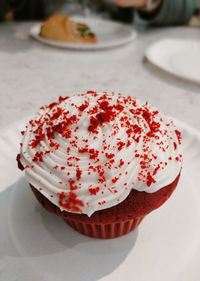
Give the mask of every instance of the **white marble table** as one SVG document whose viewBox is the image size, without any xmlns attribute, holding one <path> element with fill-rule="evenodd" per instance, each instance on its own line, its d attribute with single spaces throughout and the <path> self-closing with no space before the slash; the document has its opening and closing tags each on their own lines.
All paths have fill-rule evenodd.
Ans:
<svg viewBox="0 0 200 281">
<path fill-rule="evenodd" d="M 15 158 L 17 153 L 16 140 L 9 134 L 10 145 L 7 152 L 3 146 L 0 154 L 2 166 L 0 182 L 2 188 L 2 173 L 6 179 L 6 190 L 0 194 L 0 207 L 2 207 L 0 214 L 1 229 L 0 250 L 0 280 L 8 281 L 13 280 L 27 281 L 44 280 L 60 280 L 69 276 L 70 280 L 122 280 L 121 276 L 127 276 L 126 280 L 146 280 L 146 276 L 152 280 L 159 280 L 160 273 L 167 280 L 199 280 L 199 212 L 198 191 L 196 191 L 196 182 L 199 183 L 199 172 L 197 160 L 186 163 L 185 170 L 181 188 L 177 190 L 179 196 L 171 198 L 178 201 L 169 200 L 172 208 L 163 209 L 160 217 L 151 216 L 143 225 L 130 236 L 126 236 L 120 243 L 116 239 L 112 241 L 91 241 L 75 233 L 60 220 L 38 207 L 35 201 L 19 171 L 18 179 Z M 126 46 L 119 48 L 95 52 L 82 52 L 58 49 L 46 46 L 30 38 L 28 34 L 33 23 L 0 24 L 0 130 L 4 130 L 11 124 L 36 112 L 41 105 L 52 102 L 61 95 L 69 95 L 89 89 L 113 91 L 133 95 L 154 104 L 163 111 L 190 124 L 200 131 L 200 86 L 180 80 L 158 70 L 144 60 L 144 52 L 148 45 L 162 38 L 169 37 L 181 37 L 198 38 L 200 34 L 200 29 L 190 29 L 185 27 L 147 30 L 139 34 L 138 39 Z M 194 149 L 188 150 L 187 155 L 192 155 L 191 159 L 197 159 L 200 151 L 195 149 L 196 142 L 192 142 Z M 144 266 L 145 270 L 140 266 L 140 260 Z M 166 223 L 170 217 L 170 226 Z M 179 216 L 172 216 L 176 211 Z M 188 183 L 191 190 L 188 194 Z M 191 207 L 186 209 L 186 205 Z"/>
<path fill-rule="evenodd" d="M 34 113 L 38 110 L 41 105 L 49 103 L 55 100 L 60 96 L 70 95 L 87 90 L 102 90 L 120 92 L 126 95 L 132 95 L 148 101 L 156 106 L 163 111 L 191 125 L 200 130 L 200 86 L 177 79 L 157 69 L 144 60 L 144 51 L 150 44 L 162 38 L 170 37 L 181 38 L 200 38 L 200 30 L 184 27 L 152 29 L 141 32 L 136 40 L 129 45 L 109 50 L 95 51 L 78 51 L 58 49 L 44 45 L 34 40 L 29 37 L 29 29 L 34 23 L 0 23 L 0 129 L 6 128 L 8 124 L 21 119 Z"/>
</svg>

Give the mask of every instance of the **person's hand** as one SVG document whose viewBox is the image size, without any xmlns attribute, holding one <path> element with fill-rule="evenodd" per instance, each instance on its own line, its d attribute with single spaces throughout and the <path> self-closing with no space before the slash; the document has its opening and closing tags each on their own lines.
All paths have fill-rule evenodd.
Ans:
<svg viewBox="0 0 200 281">
<path fill-rule="evenodd" d="M 147 0 L 113 0 L 116 5 L 123 7 L 131 7 L 140 8 L 144 6 L 145 6 L 145 5 L 147 2 Z"/>
</svg>

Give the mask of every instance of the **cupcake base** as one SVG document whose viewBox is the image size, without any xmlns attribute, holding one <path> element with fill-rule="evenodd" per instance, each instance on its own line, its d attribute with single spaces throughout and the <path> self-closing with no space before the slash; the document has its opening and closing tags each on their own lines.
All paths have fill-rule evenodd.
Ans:
<svg viewBox="0 0 200 281">
<path fill-rule="evenodd" d="M 65 219 L 66 223 L 72 227 L 74 229 L 82 234 L 83 234 L 90 237 L 104 239 L 109 239 L 119 237 L 129 233 L 130 232 L 136 229 L 144 217 L 143 217 L 132 219 L 122 222 L 113 223 L 105 224 L 85 223 L 79 222 L 75 220 Z"/>
<path fill-rule="evenodd" d="M 127 198 L 123 201 L 117 205 L 107 209 L 97 211 L 90 217 L 84 214 L 78 214 L 72 213 L 65 211 L 61 211 L 59 207 L 55 205 L 50 201 L 41 193 L 34 187 L 30 185 L 33 192 L 36 197 L 40 203 L 46 210 L 59 216 L 64 219 L 67 224 L 77 231 L 81 233 L 90 237 L 107 239 L 114 238 L 124 235 L 136 229 L 146 215 L 159 207 L 169 198 L 176 187 L 178 183 L 180 174 L 176 179 L 170 184 L 166 186 L 154 193 L 139 192 L 135 190 L 132 190 Z"/>
<path fill-rule="evenodd" d="M 65 212 L 67 211 L 61 212 L 57 206 L 54 205 L 46 198 L 36 189 L 31 185 L 30 185 L 33 192 L 36 197 L 42 206 L 48 211 L 62 217 L 65 222 L 74 229 L 80 233 L 87 236 L 100 239 L 110 239 L 119 237 L 124 235 L 136 229 L 141 222 L 145 216 L 142 216 L 128 219 L 121 221 L 116 217 L 116 221 L 105 223 L 107 222 L 101 222 L 97 223 L 87 216 L 88 220 L 89 221 L 81 220 L 81 217 L 86 215 L 73 214 L 68 216 L 65 215 L 69 212 Z"/>
</svg>

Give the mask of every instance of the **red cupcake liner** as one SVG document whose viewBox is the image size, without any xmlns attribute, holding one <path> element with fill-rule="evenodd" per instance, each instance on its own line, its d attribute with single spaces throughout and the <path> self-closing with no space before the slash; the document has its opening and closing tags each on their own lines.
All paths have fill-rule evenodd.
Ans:
<svg viewBox="0 0 200 281">
<path fill-rule="evenodd" d="M 87 236 L 95 238 L 104 239 L 109 239 L 119 237 L 124 235 L 136 229 L 139 224 L 140 224 L 144 217 L 144 216 L 141 217 L 132 219 L 120 222 L 111 223 L 105 224 L 87 223 L 71 219 L 64 219 L 67 224 L 80 233 Z"/>
</svg>

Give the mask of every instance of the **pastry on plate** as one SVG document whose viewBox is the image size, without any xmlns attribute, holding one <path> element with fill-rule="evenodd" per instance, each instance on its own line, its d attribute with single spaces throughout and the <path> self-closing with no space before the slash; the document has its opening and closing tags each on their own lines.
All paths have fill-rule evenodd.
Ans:
<svg viewBox="0 0 200 281">
<path fill-rule="evenodd" d="M 47 19 L 41 27 L 40 34 L 42 37 L 50 39 L 55 40 L 66 42 L 77 43 L 96 43 L 97 41 L 96 35 L 91 30 L 89 26 L 83 23 L 76 22 L 72 20 L 69 16 L 62 14 L 54 14 L 54 15 Z"/>
<path fill-rule="evenodd" d="M 23 139 L 20 153 L 17 158 L 19 167 L 25 170 L 25 175 L 35 196 L 45 209 L 63 218 L 68 224 L 81 233 L 95 238 L 114 238 L 125 234 L 136 228 L 147 214 L 161 206 L 171 195 L 178 183 L 182 164 L 181 141 L 181 134 L 175 126 L 172 120 L 147 103 L 128 96 L 111 93 L 97 93 L 93 91 L 65 98 L 60 97 L 58 101 L 42 107 L 38 113 L 29 123 L 23 134 Z"/>
</svg>

